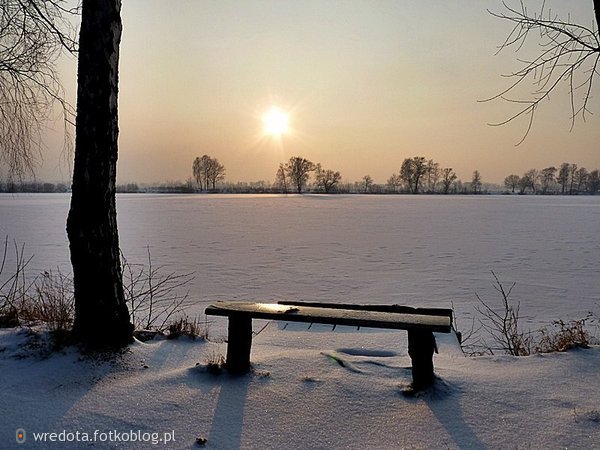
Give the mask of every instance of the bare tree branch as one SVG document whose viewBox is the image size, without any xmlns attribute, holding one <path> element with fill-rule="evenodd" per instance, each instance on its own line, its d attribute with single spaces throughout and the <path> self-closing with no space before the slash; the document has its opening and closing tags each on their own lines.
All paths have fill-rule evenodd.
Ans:
<svg viewBox="0 0 600 450">
<path fill-rule="evenodd" d="M 504 11 L 499 13 L 490 11 L 491 16 L 514 23 L 514 27 L 500 46 L 498 52 L 511 48 L 518 52 L 522 51 L 531 39 L 536 39 L 541 50 L 533 59 L 518 59 L 522 66 L 519 70 L 505 76 L 516 79 L 508 87 L 499 93 L 483 101 L 501 99 L 511 103 L 522 105 L 517 112 L 504 120 L 490 125 L 502 126 L 523 116 L 528 117 L 528 123 L 524 135 L 517 145 L 521 144 L 526 138 L 531 130 L 536 110 L 542 101 L 549 99 L 550 95 L 562 84 L 567 84 L 571 112 L 570 117 L 572 130 L 578 116 L 585 122 L 588 114 L 592 114 L 589 105 L 592 95 L 595 77 L 599 75 L 598 64 L 600 57 L 600 35 L 598 31 L 598 22 L 600 15 L 600 0 L 594 0 L 595 18 L 597 22 L 590 27 L 572 22 L 569 18 L 562 20 L 550 11 L 543 1 L 538 13 L 530 13 L 522 0 L 519 9 L 512 8 L 503 2 Z M 533 83 L 532 100 L 521 100 L 509 97 L 509 94 L 516 93 L 525 81 Z"/>
<path fill-rule="evenodd" d="M 0 163 L 7 166 L 10 179 L 33 175 L 35 166 L 40 157 L 43 145 L 41 136 L 45 122 L 50 118 L 56 103 L 61 107 L 66 129 L 74 122 L 75 109 L 64 99 L 64 93 L 56 68 L 56 63 L 61 53 L 77 54 L 76 28 L 70 20 L 79 13 L 79 5 L 73 8 L 66 7 L 66 0 L 3 0 L 0 5 Z M 70 148 L 70 132 L 65 134 L 65 147 Z"/>
</svg>

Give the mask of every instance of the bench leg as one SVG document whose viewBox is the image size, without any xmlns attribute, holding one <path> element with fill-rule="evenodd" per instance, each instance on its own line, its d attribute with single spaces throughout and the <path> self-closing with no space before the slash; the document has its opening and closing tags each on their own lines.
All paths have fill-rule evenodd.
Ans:
<svg viewBox="0 0 600 450">
<path fill-rule="evenodd" d="M 242 314 L 233 314 L 229 317 L 228 326 L 228 340 L 226 362 L 226 368 L 230 373 L 239 374 L 249 373 L 250 369 L 250 356 L 252 340 L 252 319 L 248 315 Z"/>
<path fill-rule="evenodd" d="M 412 375 L 413 381 L 412 386 L 413 390 L 417 391 L 422 390 L 432 385 L 434 381 L 434 375 L 433 356 L 436 346 L 435 339 L 432 332 L 421 330 L 408 330 L 408 352 L 412 362 Z"/>
</svg>

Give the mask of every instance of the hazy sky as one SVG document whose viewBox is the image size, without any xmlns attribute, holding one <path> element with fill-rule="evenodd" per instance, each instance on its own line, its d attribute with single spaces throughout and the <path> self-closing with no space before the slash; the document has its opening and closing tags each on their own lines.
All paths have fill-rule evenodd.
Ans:
<svg viewBox="0 0 600 450">
<path fill-rule="evenodd" d="M 227 181 L 273 180 L 278 164 L 297 154 L 341 172 L 345 181 L 354 181 L 369 173 L 380 184 L 399 168 L 404 158 L 419 155 L 434 159 L 444 167 L 453 167 L 463 180 L 470 180 L 473 170 L 479 169 L 485 181 L 501 182 L 506 175 L 569 161 L 591 169 L 600 168 L 600 103 L 595 99 L 590 106 L 596 114 L 570 132 L 570 113 L 567 95 L 557 94 L 539 110 L 532 132 L 522 146 L 515 147 L 527 126 L 524 120 L 501 128 L 486 125 L 507 118 L 516 106 L 501 102 L 479 103 L 506 87 L 510 81 L 501 76 L 519 68 L 514 51 L 494 55 L 511 26 L 491 16 L 485 9 L 501 10 L 501 0 L 389 0 L 280 0 L 274 1 L 124 0 L 120 74 L 120 137 L 119 182 L 184 180 L 191 176 L 192 160 L 205 153 L 218 158 L 227 168 Z M 290 132 L 280 141 L 264 136 L 261 116 L 273 104 L 289 111 Z M 592 0 L 557 3 L 556 13 L 567 12 L 588 26 L 593 20 Z M 48 151 L 39 178 L 61 179 L 56 153 Z M 66 87 L 74 102 L 75 62 L 65 62 L 63 70 Z M 61 138 L 56 134 L 49 137 L 48 146 L 55 149 Z"/>
</svg>

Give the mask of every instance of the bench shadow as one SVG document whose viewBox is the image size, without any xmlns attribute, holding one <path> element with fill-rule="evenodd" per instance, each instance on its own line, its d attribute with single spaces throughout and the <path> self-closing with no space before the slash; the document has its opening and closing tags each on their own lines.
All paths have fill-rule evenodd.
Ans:
<svg viewBox="0 0 600 450">
<path fill-rule="evenodd" d="M 212 423 L 208 436 L 208 441 L 216 445 L 220 448 L 240 448 L 244 422 L 244 412 L 249 385 L 253 375 L 237 376 L 224 374 L 220 376 L 220 388 L 216 407 L 214 411 Z"/>
<path fill-rule="evenodd" d="M 457 448 L 480 449 L 485 449 L 486 445 L 480 440 L 471 427 L 465 420 L 462 407 L 459 400 L 461 395 L 461 389 L 448 383 L 438 378 L 435 383 L 434 387 L 409 400 L 414 402 L 423 401 L 429 408 L 436 418 L 446 431 L 451 438 L 454 444 Z"/>
</svg>

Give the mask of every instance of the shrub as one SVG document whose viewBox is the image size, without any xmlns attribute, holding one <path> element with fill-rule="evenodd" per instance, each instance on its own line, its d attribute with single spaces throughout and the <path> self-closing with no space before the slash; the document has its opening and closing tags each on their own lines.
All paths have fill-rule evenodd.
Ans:
<svg viewBox="0 0 600 450">
<path fill-rule="evenodd" d="M 492 272 L 495 290 L 500 293 L 502 302 L 500 308 L 495 309 L 476 295 L 480 305 L 475 308 L 480 315 L 478 319 L 480 327 L 475 330 L 475 320 L 470 331 L 464 339 L 460 340 L 461 333 L 457 331 L 462 349 L 467 354 L 474 356 L 494 353 L 499 350 L 514 356 L 527 356 L 533 353 L 561 352 L 574 348 L 588 348 L 590 344 L 598 342 L 592 335 L 587 327 L 588 323 L 598 323 L 598 317 L 590 313 L 585 318 L 571 321 L 557 320 L 551 324 L 556 328 L 552 329 L 545 327 L 537 332 L 539 339 L 530 331 L 524 332 L 520 326 L 520 303 L 513 304 L 510 298 L 514 283 L 507 290 L 493 271 Z M 481 330 L 486 331 L 493 341 L 491 345 L 486 342 L 484 338 L 480 337 L 472 345 L 469 341 Z"/>
<path fill-rule="evenodd" d="M 186 315 L 182 315 L 168 323 L 168 330 L 167 339 L 175 339 L 182 336 L 186 336 L 195 339 L 199 337 L 206 340 L 208 333 L 207 326 L 202 327 L 197 317 L 196 318 L 192 318 Z"/>
<path fill-rule="evenodd" d="M 545 329 L 540 330 L 541 336 L 540 341 L 536 344 L 535 351 L 540 353 L 557 352 L 561 352 L 575 348 L 588 348 L 593 338 L 585 327 L 586 321 L 591 317 L 591 313 L 585 318 L 566 322 L 562 320 L 553 321 L 553 325 L 559 329 L 552 332 Z"/>
<path fill-rule="evenodd" d="M 74 302 L 73 285 L 71 276 L 62 274 L 60 270 L 44 272 L 33 279 L 26 274 L 26 270 L 33 257 L 25 258 L 24 245 L 19 246 L 14 242 L 14 268 L 10 271 L 6 270 L 10 246 L 6 236 L 0 261 L 0 327 L 13 327 L 26 325 L 43 324 L 58 340 L 66 342 L 74 321 Z M 132 322 L 137 329 L 153 330 L 163 333 L 169 331 L 169 336 L 174 338 L 181 335 L 206 337 L 207 328 L 201 328 L 198 319 L 192 319 L 182 313 L 189 303 L 188 292 L 182 293 L 181 289 L 194 279 L 192 274 L 163 273 L 162 268 L 153 266 L 149 248 L 147 264 L 132 265 L 123 256 L 124 291 Z"/>
<path fill-rule="evenodd" d="M 147 247 L 147 264 L 131 264 L 122 254 L 123 286 L 126 300 L 130 314 L 130 318 L 136 329 L 155 330 L 166 333 L 174 316 L 181 315 L 190 304 L 188 292 L 182 293 L 182 289 L 194 279 L 192 272 L 180 274 L 174 272 L 164 273 L 162 267 L 153 265 L 149 247 Z"/>
<path fill-rule="evenodd" d="M 486 330 L 492 338 L 494 342 L 493 347 L 484 342 L 484 346 L 490 354 L 494 354 L 494 351 L 500 350 L 508 354 L 515 356 L 526 356 L 531 354 L 533 339 L 531 333 L 522 331 L 520 327 L 520 302 L 511 305 L 510 296 L 515 284 L 514 282 L 507 290 L 493 271 L 491 272 L 494 278 L 493 288 L 501 295 L 502 307 L 497 310 L 493 308 L 476 294 L 476 296 L 480 304 L 475 309 L 482 317 L 480 320 L 481 329 Z"/>
</svg>

